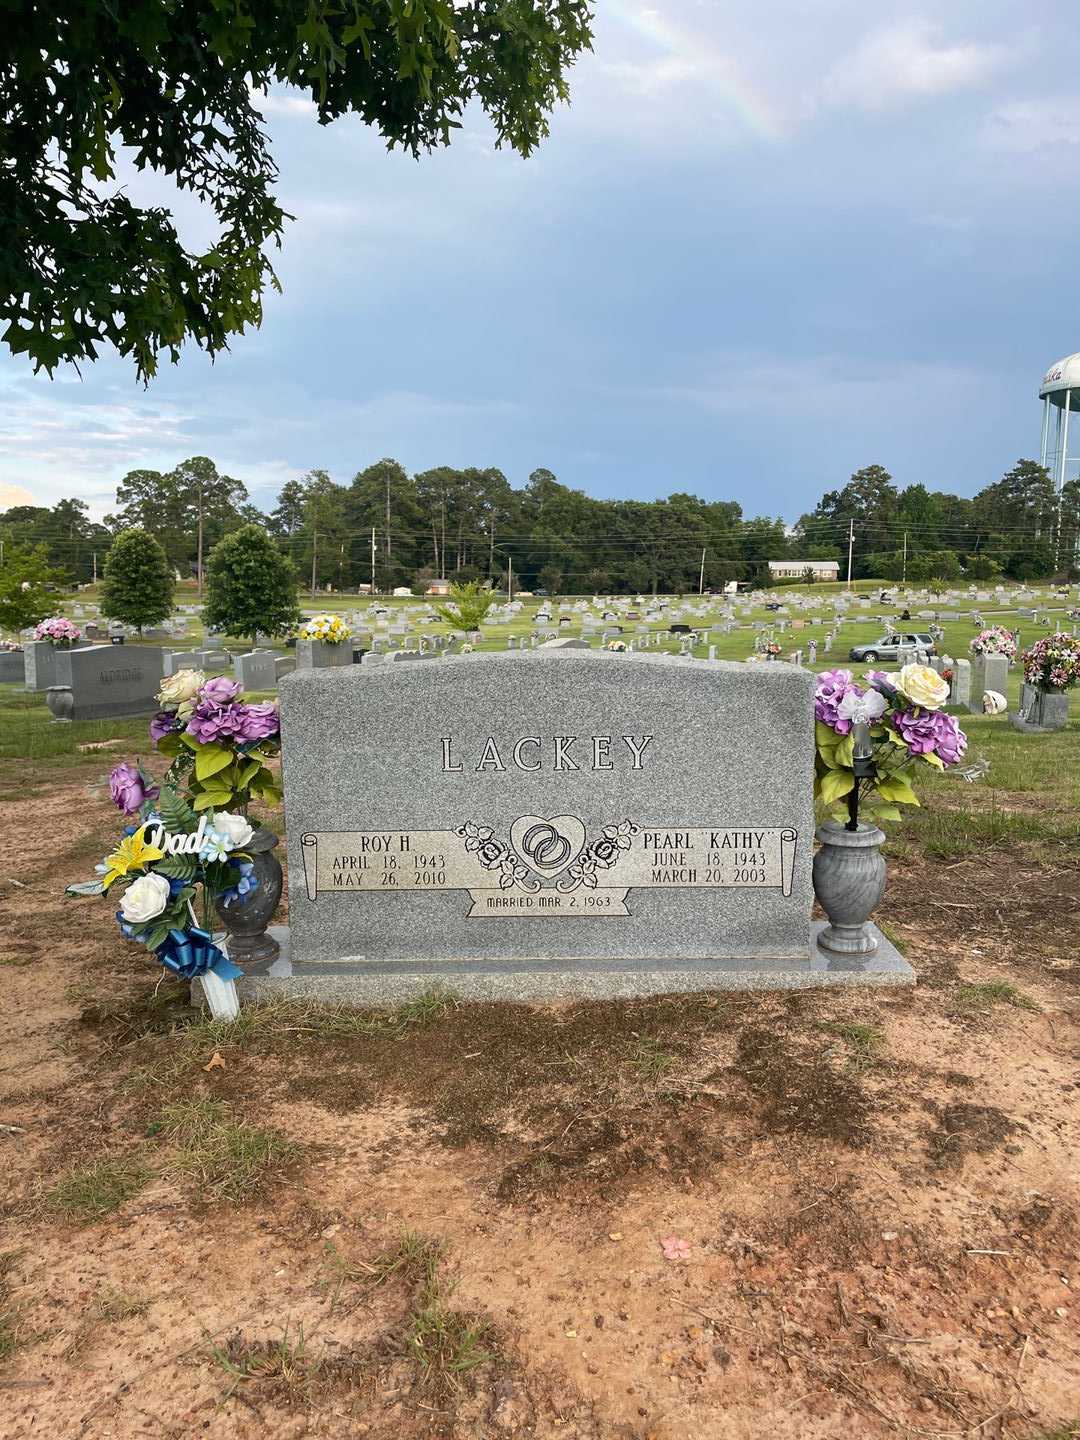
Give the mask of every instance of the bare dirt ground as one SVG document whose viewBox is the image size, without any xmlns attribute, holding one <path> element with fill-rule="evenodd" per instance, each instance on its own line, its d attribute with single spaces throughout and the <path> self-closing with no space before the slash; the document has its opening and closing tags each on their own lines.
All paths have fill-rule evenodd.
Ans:
<svg viewBox="0 0 1080 1440">
<path fill-rule="evenodd" d="M 87 874 L 115 836 L 115 817 L 72 775 L 0 806 L 1 832 L 13 838 L 0 888 L 0 1160 L 0 1437 L 141 1437 L 591 1437 L 601 1440 L 814 1440 L 836 1436 L 1064 1437 L 1080 1430 L 1080 1052 L 1080 862 L 1001 849 L 949 864 L 909 858 L 894 866 L 883 918 L 920 973 L 913 990 L 749 996 L 704 995 L 558 1008 L 459 1006 L 444 998 L 393 1017 L 331 1017 L 279 1007 L 227 1033 L 208 1027 L 138 948 L 121 944 L 107 902 L 61 903 L 62 885 Z"/>
</svg>

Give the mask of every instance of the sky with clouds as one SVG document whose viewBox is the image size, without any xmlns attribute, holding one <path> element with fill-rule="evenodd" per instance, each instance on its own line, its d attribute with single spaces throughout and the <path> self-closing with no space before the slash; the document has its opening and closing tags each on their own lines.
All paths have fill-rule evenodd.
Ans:
<svg viewBox="0 0 1080 1440">
<path fill-rule="evenodd" d="M 437 464 L 499 466 L 517 486 L 539 465 L 594 495 L 649 498 L 679 489 L 793 519 L 862 464 L 884 463 L 900 481 L 971 494 L 1039 446 L 1038 379 L 1053 359 L 1080 347 L 1074 288 L 1080 135 L 1075 14 L 1056 0 L 956 0 L 929 8 L 848 0 L 598 0 L 595 48 L 572 73 L 573 103 L 554 116 L 551 139 L 529 161 L 494 149 L 482 114 L 471 115 L 450 150 L 413 162 L 349 119 L 320 130 L 303 98 L 275 94 L 265 104 L 291 224 L 277 265 L 285 294 L 267 296 L 264 324 L 212 365 L 194 349 L 143 390 L 127 364 L 109 355 L 83 372 L 33 377 L 22 360 L 0 357 L 0 505 L 81 495 L 98 516 L 111 509 L 115 484 L 130 468 L 166 468 L 191 454 L 209 454 L 268 508 L 284 480 L 322 466 L 340 481 L 386 454 L 417 471 Z M 197 243 L 205 222 L 183 212 L 184 231 Z"/>
</svg>

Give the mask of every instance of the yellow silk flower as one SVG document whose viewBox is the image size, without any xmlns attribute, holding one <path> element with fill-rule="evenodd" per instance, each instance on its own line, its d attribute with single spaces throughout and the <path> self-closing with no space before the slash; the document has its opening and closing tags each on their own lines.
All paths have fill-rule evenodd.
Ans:
<svg viewBox="0 0 1080 1440">
<path fill-rule="evenodd" d="M 103 889 L 107 890 L 115 880 L 135 870 L 140 870 L 153 861 L 164 857 L 164 851 L 146 842 L 143 838 L 143 826 L 132 835 L 124 838 L 113 853 L 105 858 L 106 870 L 103 879 Z"/>
</svg>

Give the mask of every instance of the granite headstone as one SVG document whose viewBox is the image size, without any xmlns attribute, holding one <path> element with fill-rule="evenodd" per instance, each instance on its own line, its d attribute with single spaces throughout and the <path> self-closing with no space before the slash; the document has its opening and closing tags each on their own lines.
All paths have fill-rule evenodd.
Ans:
<svg viewBox="0 0 1080 1440">
<path fill-rule="evenodd" d="M 122 651 L 107 644 L 61 652 L 58 686 L 70 691 L 71 699 L 65 718 L 78 721 L 155 712 L 160 707 L 156 695 L 163 677 L 161 647 L 145 646 L 124 647 Z M 49 693 L 51 710 L 56 687 L 51 687 Z"/>
<path fill-rule="evenodd" d="M 813 676 L 799 669 L 712 662 L 680 666 L 653 656 L 560 650 L 453 658 L 438 666 L 399 665 L 343 670 L 299 669 L 281 682 L 283 772 L 290 875 L 290 933 L 284 956 L 266 974 L 248 973 L 256 989 L 293 988 L 337 998 L 398 998 L 441 979 L 462 993 L 516 999 L 737 987 L 910 980 L 912 971 L 885 940 L 866 963 L 831 957 L 817 947 L 811 922 Z"/>
</svg>

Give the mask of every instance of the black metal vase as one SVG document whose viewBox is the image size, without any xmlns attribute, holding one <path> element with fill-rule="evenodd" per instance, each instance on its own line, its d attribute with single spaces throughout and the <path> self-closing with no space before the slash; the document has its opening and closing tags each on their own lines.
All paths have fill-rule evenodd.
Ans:
<svg viewBox="0 0 1080 1440">
<path fill-rule="evenodd" d="M 237 965 L 276 958 L 280 950 L 279 942 L 266 932 L 279 904 L 283 886 L 283 870 L 273 850 L 279 843 L 276 833 L 260 826 L 243 849 L 251 856 L 253 867 L 251 878 L 257 883 L 247 893 L 230 901 L 215 900 L 215 909 L 228 935 L 228 955 Z"/>
</svg>

